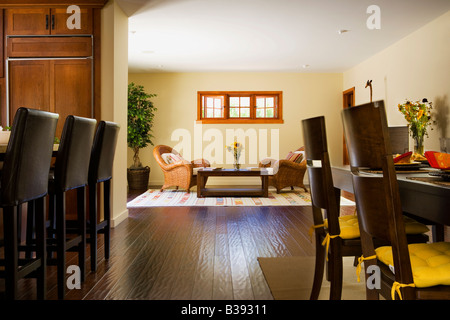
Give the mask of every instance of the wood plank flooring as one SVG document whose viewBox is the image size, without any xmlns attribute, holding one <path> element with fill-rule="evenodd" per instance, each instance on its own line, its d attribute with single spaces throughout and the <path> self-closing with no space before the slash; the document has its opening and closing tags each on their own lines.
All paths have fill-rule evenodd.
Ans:
<svg viewBox="0 0 450 320">
<path fill-rule="evenodd" d="M 261 300 L 272 299 L 270 292 L 256 258 L 262 256 L 314 255 L 314 246 L 308 235 L 308 229 L 312 223 L 310 209 L 306 207 L 268 207 L 264 208 L 250 207 L 243 208 L 227 207 L 158 207 L 160 208 L 129 209 L 129 218 L 112 230 L 111 245 L 111 257 L 107 262 L 104 258 L 102 236 L 100 236 L 99 253 L 99 265 L 96 273 L 90 273 L 89 256 L 87 262 L 88 274 L 80 289 L 67 290 L 66 299 L 70 300 L 93 299 L 128 299 L 132 300 L 149 299 L 173 300 L 178 299 L 189 300 L 236 299 Z M 20 299 L 35 299 L 35 279 L 23 279 L 20 284 Z M 48 299 L 57 299 L 56 280 L 56 267 L 48 266 Z M 76 256 L 69 252 L 67 265 L 77 263 Z M 0 278 L 0 295 L 4 288 L 4 280 Z"/>
<path fill-rule="evenodd" d="M 105 260 L 101 235 L 98 250 L 99 265 L 96 273 L 90 273 L 89 257 L 87 257 L 87 277 L 80 289 L 67 290 L 66 300 L 207 300 L 269 300 L 273 299 L 257 261 L 257 257 L 288 256 L 314 256 L 314 245 L 310 240 L 308 231 L 312 223 L 310 207 L 247 207 L 243 208 L 229 207 L 166 207 L 129 209 L 129 218 L 112 230 L 110 260 Z M 35 299 L 35 280 L 25 278 L 20 285 L 20 299 Z M 57 299 L 56 280 L 56 267 L 50 266 L 48 270 L 48 299 L 52 300 Z M 67 265 L 76 264 L 76 257 L 69 252 Z M 342 214 L 353 213 L 354 207 L 342 207 Z M 4 280 L 0 279 L 0 295 L 4 290 Z"/>
</svg>

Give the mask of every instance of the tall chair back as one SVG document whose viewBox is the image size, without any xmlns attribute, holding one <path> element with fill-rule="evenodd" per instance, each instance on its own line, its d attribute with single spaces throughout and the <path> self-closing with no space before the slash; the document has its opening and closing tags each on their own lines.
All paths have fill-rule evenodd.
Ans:
<svg viewBox="0 0 450 320">
<path fill-rule="evenodd" d="M 330 282 L 330 299 L 336 300 L 341 298 L 342 291 L 343 271 L 343 256 L 355 256 L 360 255 L 361 251 L 358 231 L 352 235 L 342 234 L 339 212 L 340 191 L 334 188 L 329 157 L 326 132 L 325 118 L 322 116 L 303 120 L 302 122 L 308 172 L 312 204 L 313 219 L 314 223 L 316 244 L 316 257 L 314 279 L 310 299 L 314 300 L 318 299 L 321 288 L 324 270 L 325 260 L 325 256 L 328 264 L 328 274 L 327 278 Z M 322 212 L 322 210 L 325 214 L 325 222 Z"/>
<path fill-rule="evenodd" d="M 117 123 L 105 121 L 100 121 L 95 136 L 90 159 L 88 180 L 89 190 L 89 235 L 91 259 L 91 271 L 97 271 L 97 233 L 104 233 L 104 239 L 105 259 L 109 259 L 110 251 L 111 206 L 110 205 L 111 197 L 110 193 L 111 189 L 111 182 L 113 171 L 113 164 L 118 136 L 120 127 Z M 104 194 L 103 196 L 104 202 L 103 206 L 104 214 L 103 220 L 101 222 L 97 206 L 97 183 L 103 183 L 103 187 Z"/>
<path fill-rule="evenodd" d="M 27 276 L 33 276 L 37 278 L 37 297 L 44 300 L 46 296 L 46 250 L 45 227 L 44 198 L 48 191 L 48 178 L 53 148 L 55 132 L 59 115 L 47 112 L 19 107 L 14 118 L 11 135 L 5 155 L 0 187 L 1 203 L 3 210 L 4 244 L 5 286 L 7 299 L 18 299 L 18 281 Z M 19 260 L 18 233 L 18 224 L 19 206 L 26 202 L 34 202 L 36 209 L 36 257 L 25 261 Z"/>
<path fill-rule="evenodd" d="M 57 114 L 31 109 L 23 108 L 19 108 L 14 118 L 11 134 L 4 160 L 1 181 L 1 202 L 2 206 L 14 206 L 35 199 L 45 196 L 48 191 L 48 176 L 53 149 L 53 145 L 56 125 L 59 117 Z"/>
<path fill-rule="evenodd" d="M 61 138 L 61 141 L 56 159 L 54 172 L 55 176 L 55 187 L 62 191 L 66 191 L 75 188 L 87 185 L 88 181 L 88 176 L 90 157 L 90 153 L 92 148 L 95 131 L 95 127 L 97 122 L 95 119 L 79 117 L 80 116 L 69 115 L 66 119 Z"/>
<path fill-rule="evenodd" d="M 118 134 L 120 127 L 117 123 L 105 121 L 100 121 L 96 132 L 92 149 L 89 167 L 89 182 L 102 182 L 112 178 L 112 172 Z"/>
<path fill-rule="evenodd" d="M 325 122 L 325 117 L 319 117 L 308 119 L 302 121 L 305 144 L 305 148 L 307 161 L 307 167 L 311 191 L 311 197 L 313 205 L 318 208 L 325 209 L 326 218 L 328 219 L 328 228 L 331 234 L 340 234 L 339 222 L 338 221 L 339 214 L 337 204 L 339 200 L 339 194 L 335 192 L 331 171 L 327 142 Z M 316 218 L 320 219 L 322 215 Z M 316 224 L 321 221 L 315 221 Z"/>
<path fill-rule="evenodd" d="M 343 110 L 342 116 L 352 175 L 358 216 L 361 232 L 363 251 L 365 258 L 375 254 L 372 238 L 378 238 L 384 240 L 392 245 L 393 257 L 393 262 L 395 269 L 395 282 L 406 284 L 413 283 L 413 279 L 406 235 L 398 186 L 390 144 L 386 115 L 383 101 L 378 101 Z M 362 172 L 362 168 L 376 168 L 382 170 L 383 176 L 366 175 Z M 411 298 L 413 294 L 412 287 L 404 288 L 404 296 Z M 365 261 L 370 265 L 373 261 Z"/>
</svg>

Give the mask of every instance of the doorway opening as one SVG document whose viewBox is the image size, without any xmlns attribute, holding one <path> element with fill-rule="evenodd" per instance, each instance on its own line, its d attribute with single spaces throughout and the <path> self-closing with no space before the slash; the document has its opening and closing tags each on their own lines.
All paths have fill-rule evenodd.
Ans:
<svg viewBox="0 0 450 320">
<path fill-rule="evenodd" d="M 354 106 L 355 104 L 355 87 L 353 87 L 344 91 L 343 92 L 343 109 L 349 108 Z M 349 161 L 348 152 L 345 140 L 345 135 L 343 138 L 343 165 L 349 165 Z"/>
</svg>

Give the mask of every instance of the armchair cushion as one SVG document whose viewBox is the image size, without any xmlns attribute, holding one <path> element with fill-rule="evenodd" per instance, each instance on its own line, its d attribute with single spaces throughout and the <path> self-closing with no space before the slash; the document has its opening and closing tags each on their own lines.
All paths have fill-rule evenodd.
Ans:
<svg viewBox="0 0 450 320">
<path fill-rule="evenodd" d="M 164 153 L 162 154 L 161 155 L 162 160 L 163 159 L 166 164 L 171 164 L 176 162 L 183 161 L 184 160 L 181 155 L 173 153 Z"/>
<path fill-rule="evenodd" d="M 303 161 L 304 157 L 304 151 L 295 151 L 293 152 L 289 152 L 286 158 L 286 160 L 293 161 L 291 162 L 297 163 L 301 163 Z"/>
</svg>

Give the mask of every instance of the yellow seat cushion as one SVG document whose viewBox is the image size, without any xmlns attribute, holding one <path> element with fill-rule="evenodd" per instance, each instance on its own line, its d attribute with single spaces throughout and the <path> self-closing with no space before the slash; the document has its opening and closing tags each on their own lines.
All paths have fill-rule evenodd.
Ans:
<svg viewBox="0 0 450 320">
<path fill-rule="evenodd" d="M 359 238 L 360 236 L 357 216 L 355 215 L 347 215 L 343 216 L 339 216 L 339 220 L 340 230 L 341 231 L 340 236 L 343 239 L 352 239 Z M 326 218 L 324 221 L 325 228 L 328 228 L 328 222 Z"/>
<path fill-rule="evenodd" d="M 450 285 L 450 242 L 437 242 L 435 243 L 425 243 L 409 244 L 408 247 L 410 255 L 411 265 L 415 286 L 419 288 L 429 287 L 439 285 Z M 376 249 L 375 251 L 378 259 L 383 263 L 391 267 L 391 269 L 393 265 L 392 248 L 389 246 L 384 246 Z"/>
<path fill-rule="evenodd" d="M 429 228 L 425 225 L 413 219 L 406 216 L 403 216 L 403 218 L 405 226 L 405 230 L 406 234 L 418 234 L 425 233 L 429 231 Z"/>
<path fill-rule="evenodd" d="M 339 216 L 339 221 L 341 233 L 340 236 L 343 239 L 352 239 L 359 238 L 360 234 L 359 230 L 358 219 L 356 215 L 346 215 L 342 216 Z M 403 220 L 404 218 L 405 228 L 406 234 L 419 234 L 428 232 L 429 228 L 425 225 L 416 221 L 416 220 L 410 218 L 404 215 Z M 327 218 L 324 221 L 325 228 L 328 228 Z"/>
</svg>

